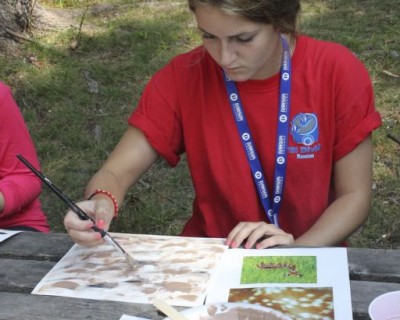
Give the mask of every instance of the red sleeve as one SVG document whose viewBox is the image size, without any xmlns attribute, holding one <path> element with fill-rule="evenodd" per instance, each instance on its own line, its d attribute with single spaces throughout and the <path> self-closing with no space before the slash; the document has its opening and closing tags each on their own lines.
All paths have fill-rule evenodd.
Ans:
<svg viewBox="0 0 400 320">
<path fill-rule="evenodd" d="M 0 82 L 0 154 L 1 158 L 0 167 L 0 192 L 2 192 L 5 200 L 5 208 L 0 214 L 3 217 L 20 211 L 39 196 L 41 191 L 41 181 L 17 158 L 17 154 L 21 154 L 36 167 L 39 168 L 39 163 L 33 143 L 21 113 L 17 105 L 12 96 L 10 89 Z"/>
<path fill-rule="evenodd" d="M 354 54 L 343 52 L 337 55 L 338 62 L 337 66 L 339 66 L 335 73 L 337 78 L 336 104 L 336 114 L 336 134 L 334 152 L 334 161 L 338 160 L 353 150 L 374 130 L 380 126 L 382 122 L 379 114 L 375 109 L 373 87 L 367 71 L 361 62 L 356 58 Z"/>
<path fill-rule="evenodd" d="M 175 84 L 173 68 L 171 64 L 158 71 L 147 85 L 144 91 L 137 107 L 128 120 L 129 124 L 138 128 L 144 133 L 147 139 L 154 149 L 168 162 L 170 166 L 176 166 L 180 159 L 180 155 L 183 151 L 183 141 L 180 117 L 178 110 L 179 101 L 177 89 Z"/>
</svg>

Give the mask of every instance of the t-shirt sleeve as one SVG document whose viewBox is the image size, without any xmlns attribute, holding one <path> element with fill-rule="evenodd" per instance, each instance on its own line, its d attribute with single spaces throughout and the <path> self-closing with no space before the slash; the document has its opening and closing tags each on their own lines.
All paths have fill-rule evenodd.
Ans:
<svg viewBox="0 0 400 320">
<path fill-rule="evenodd" d="M 338 63 L 335 72 L 336 81 L 335 104 L 336 108 L 335 110 L 336 122 L 333 160 L 337 161 L 357 147 L 360 143 L 370 135 L 372 131 L 379 127 L 382 123 L 380 115 L 375 108 L 373 87 L 368 72 L 362 63 L 357 59 L 355 55 L 347 51 L 347 49 L 344 49 L 336 58 Z"/>
<path fill-rule="evenodd" d="M 41 189 L 41 181 L 16 157 L 19 153 L 22 155 L 37 168 L 40 170 L 39 164 L 33 142 L 30 136 L 29 132 L 22 115 L 17 105 L 12 96 L 10 89 L 6 86 L 0 83 L 0 153 L 2 158 L 0 168 L 0 190 L 3 194 L 5 201 L 5 205 L 4 210 L 0 213 L 2 217 L 10 215 L 20 211 L 40 195 Z"/>
<path fill-rule="evenodd" d="M 182 129 L 179 112 L 179 96 L 172 64 L 169 64 L 154 75 L 145 88 L 137 107 L 132 113 L 128 120 L 129 124 L 136 127 L 142 131 L 153 148 L 168 162 L 170 166 L 176 166 L 180 159 L 180 154 L 184 151 L 183 142 Z"/>
</svg>

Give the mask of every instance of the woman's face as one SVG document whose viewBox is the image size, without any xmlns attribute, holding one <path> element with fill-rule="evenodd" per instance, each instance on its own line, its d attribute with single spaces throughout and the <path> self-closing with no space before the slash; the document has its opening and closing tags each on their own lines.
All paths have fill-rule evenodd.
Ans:
<svg viewBox="0 0 400 320">
<path fill-rule="evenodd" d="M 207 5 L 198 5 L 195 11 L 195 15 L 198 27 L 202 35 L 204 46 L 212 57 L 225 71 L 231 80 L 238 81 L 245 81 L 251 79 L 264 79 L 270 77 L 280 70 L 281 58 L 281 46 L 279 33 L 270 25 L 253 22 L 242 17 L 228 14 L 222 11 L 218 8 Z"/>
</svg>

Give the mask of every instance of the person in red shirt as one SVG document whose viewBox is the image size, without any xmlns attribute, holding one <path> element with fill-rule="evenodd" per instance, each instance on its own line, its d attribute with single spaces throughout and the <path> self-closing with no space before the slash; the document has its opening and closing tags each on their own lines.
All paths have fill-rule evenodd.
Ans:
<svg viewBox="0 0 400 320">
<path fill-rule="evenodd" d="M 90 181 L 85 192 L 92 199 L 78 204 L 94 217 L 98 225 L 107 229 L 127 191 L 161 155 L 172 167 L 178 164 L 181 153 L 186 153 L 195 192 L 192 215 L 183 228 L 182 236 L 223 237 L 229 247 L 264 248 L 280 245 L 330 246 L 341 244 L 367 219 L 370 204 L 372 175 L 372 149 L 371 132 L 381 125 L 381 118 L 375 109 L 372 85 L 366 69 L 354 54 L 340 44 L 318 40 L 297 33 L 296 21 L 300 6 L 299 1 L 284 0 L 247 1 L 189 0 L 189 6 L 195 16 L 204 45 L 176 57 L 155 74 L 147 85 L 137 107 L 130 116 L 128 129 L 106 162 Z M 102 242 L 101 236 L 91 231 L 92 222 L 80 220 L 70 211 L 63 222 L 71 237 L 79 244 L 94 245 Z"/>
<path fill-rule="evenodd" d="M 24 230 L 33 231 L 49 232 L 49 226 L 45 215 L 42 210 L 39 198 L 41 191 L 41 181 L 17 158 L 17 154 L 21 154 L 25 157 L 37 167 L 39 167 L 39 163 L 34 145 L 22 115 L 12 95 L 10 88 L 0 81 L 0 229 Z"/>
</svg>

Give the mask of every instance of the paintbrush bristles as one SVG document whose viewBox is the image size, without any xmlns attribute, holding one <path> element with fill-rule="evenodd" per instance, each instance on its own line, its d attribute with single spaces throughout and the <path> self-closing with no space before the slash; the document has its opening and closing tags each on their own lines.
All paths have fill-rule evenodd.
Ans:
<svg viewBox="0 0 400 320">
<path fill-rule="evenodd" d="M 139 266 L 139 262 L 131 257 L 126 251 L 125 253 L 125 257 L 127 261 L 129 266 L 133 269 L 135 269 Z"/>
<path fill-rule="evenodd" d="M 114 247 L 118 251 L 123 254 L 127 262 L 130 266 L 135 267 L 139 265 L 139 262 L 137 261 L 126 252 L 111 236 L 111 235 L 106 232 L 105 231 L 105 236 L 102 238 Z"/>
</svg>

